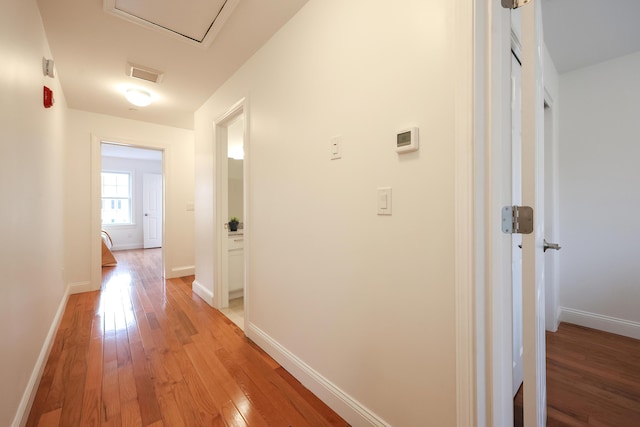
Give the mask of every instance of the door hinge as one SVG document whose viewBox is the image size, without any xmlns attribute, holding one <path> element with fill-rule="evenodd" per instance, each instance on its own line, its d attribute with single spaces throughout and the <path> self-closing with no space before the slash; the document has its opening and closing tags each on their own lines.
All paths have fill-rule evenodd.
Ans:
<svg viewBox="0 0 640 427">
<path fill-rule="evenodd" d="M 515 9 L 524 5 L 530 2 L 532 0 L 501 0 L 501 3 L 504 8 L 511 9 Z"/>
<path fill-rule="evenodd" d="M 509 234 L 529 234 L 533 232 L 533 208 L 526 206 L 507 206 L 502 208 L 502 232 Z"/>
</svg>

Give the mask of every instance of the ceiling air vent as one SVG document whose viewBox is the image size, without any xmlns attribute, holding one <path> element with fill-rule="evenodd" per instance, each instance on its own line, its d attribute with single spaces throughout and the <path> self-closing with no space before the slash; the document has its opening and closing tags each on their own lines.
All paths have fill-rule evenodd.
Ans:
<svg viewBox="0 0 640 427">
<path fill-rule="evenodd" d="M 128 72 L 127 74 L 131 77 L 143 80 L 154 83 L 160 83 L 163 77 L 163 73 L 153 69 L 139 66 L 134 64 L 128 64 Z"/>
</svg>

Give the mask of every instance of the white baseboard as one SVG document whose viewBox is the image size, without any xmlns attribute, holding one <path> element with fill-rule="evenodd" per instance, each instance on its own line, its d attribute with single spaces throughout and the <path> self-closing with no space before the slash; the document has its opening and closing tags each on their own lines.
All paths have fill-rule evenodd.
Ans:
<svg viewBox="0 0 640 427">
<path fill-rule="evenodd" d="M 253 324 L 245 324 L 245 334 L 265 351 L 297 379 L 350 424 L 356 426 L 390 427 L 391 426 L 359 402 L 350 396 L 285 348 L 272 338 Z"/>
<path fill-rule="evenodd" d="M 213 292 L 209 290 L 203 286 L 195 280 L 192 283 L 192 290 L 199 296 L 208 304 L 212 306 L 213 306 Z"/>
<path fill-rule="evenodd" d="M 75 294 L 92 291 L 91 282 L 89 281 L 82 281 L 84 282 L 80 282 L 70 283 L 68 286 L 68 291 L 70 295 Z"/>
<path fill-rule="evenodd" d="M 57 330 L 62 318 L 70 294 L 71 286 L 66 289 L 46 337 L 26 388 L 24 392 L 14 419 L 12 423 L 12 427 L 21 427 L 25 426 L 39 386 L 44 370 L 47 361 L 56 335 Z"/>
<path fill-rule="evenodd" d="M 193 266 L 186 266 L 171 268 L 170 273 L 170 277 L 167 278 L 175 278 L 187 276 L 191 275 L 195 275 L 195 266 L 191 265 Z"/>
<path fill-rule="evenodd" d="M 239 290 L 231 291 L 229 293 L 229 300 L 231 300 L 239 298 L 244 296 L 244 289 L 237 289 Z"/>
<path fill-rule="evenodd" d="M 640 339 L 640 323 L 612 317 L 583 311 L 560 306 L 560 312 L 559 319 L 560 321 L 579 325 L 612 333 L 637 339 Z"/>
<path fill-rule="evenodd" d="M 114 244 L 111 249 L 114 252 L 124 250 L 142 249 L 144 248 L 143 244 L 139 243 L 134 243 L 132 244 L 122 244 L 118 245 Z"/>
</svg>

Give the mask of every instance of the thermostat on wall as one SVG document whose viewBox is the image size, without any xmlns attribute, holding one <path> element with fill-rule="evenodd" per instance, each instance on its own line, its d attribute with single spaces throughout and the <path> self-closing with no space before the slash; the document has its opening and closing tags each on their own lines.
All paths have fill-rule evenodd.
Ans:
<svg viewBox="0 0 640 427">
<path fill-rule="evenodd" d="M 401 131 L 397 133 L 396 144 L 396 152 L 401 153 L 415 151 L 419 149 L 419 135 L 417 127 L 412 127 Z"/>
</svg>

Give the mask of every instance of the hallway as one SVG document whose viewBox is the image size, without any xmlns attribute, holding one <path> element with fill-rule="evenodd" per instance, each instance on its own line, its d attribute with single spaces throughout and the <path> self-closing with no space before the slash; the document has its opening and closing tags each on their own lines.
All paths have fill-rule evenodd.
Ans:
<svg viewBox="0 0 640 427">
<path fill-rule="evenodd" d="M 261 426 L 271 425 L 286 426 L 347 426 L 346 422 L 317 398 L 267 355 L 245 337 L 241 330 L 219 312 L 209 306 L 191 291 L 192 276 L 165 281 L 161 276 L 161 249 L 117 251 L 118 266 L 103 269 L 102 291 L 70 296 L 29 417 L 27 426 L 77 426 L 81 425 L 124 426 L 196 426 L 200 425 Z"/>
</svg>

